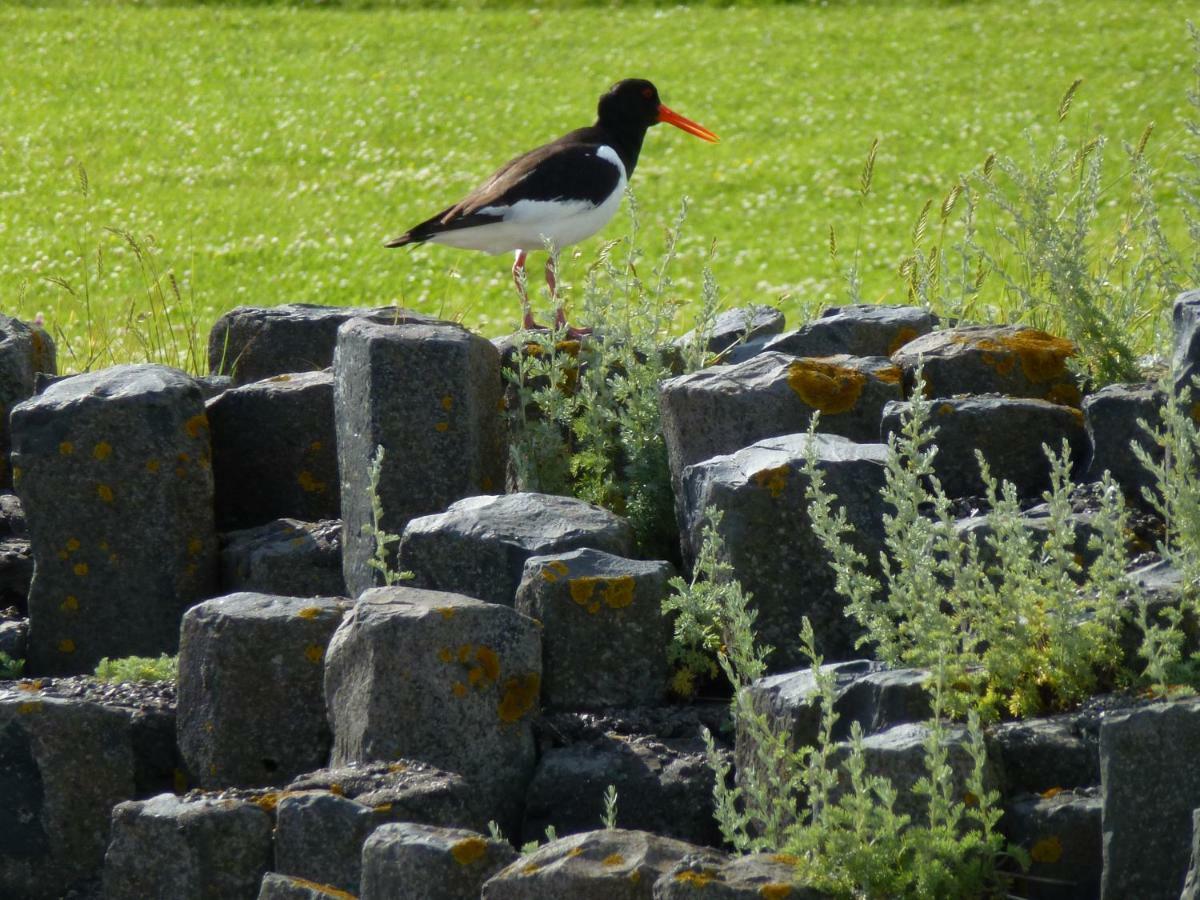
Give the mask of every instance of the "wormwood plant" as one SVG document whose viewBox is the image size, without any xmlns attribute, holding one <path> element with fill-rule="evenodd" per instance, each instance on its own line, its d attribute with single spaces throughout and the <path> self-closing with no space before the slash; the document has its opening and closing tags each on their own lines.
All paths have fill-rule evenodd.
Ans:
<svg viewBox="0 0 1200 900">
<path fill-rule="evenodd" d="M 133 656 L 118 659 L 102 658 L 95 668 L 94 675 L 97 679 L 111 683 L 128 682 L 177 681 L 178 671 L 178 656 L 163 654 L 156 658 Z"/>
<path fill-rule="evenodd" d="M 386 531 L 382 524 L 384 512 L 379 492 L 383 461 L 385 453 L 384 449 L 380 444 L 372 457 L 369 472 L 369 489 L 371 501 L 371 523 L 364 523 L 361 528 L 361 534 L 374 538 L 374 552 L 367 565 L 381 573 L 386 587 L 414 577 L 411 572 L 398 570 L 392 564 L 393 555 L 389 549 L 400 541 L 401 535 Z"/>
<path fill-rule="evenodd" d="M 565 333 L 529 333 L 523 336 L 525 347 L 506 376 L 514 386 L 517 398 L 512 453 L 514 476 L 520 489 L 569 494 L 596 503 L 628 517 L 644 554 L 673 555 L 676 540 L 671 487 L 658 406 L 658 385 L 664 378 L 702 365 L 706 330 L 715 314 L 718 290 L 709 269 L 704 270 L 695 339 L 686 347 L 673 351 L 668 343 L 681 306 L 670 274 L 687 209 L 686 197 L 667 237 L 665 253 L 646 279 L 639 274 L 643 256 L 638 244 L 637 204 L 630 193 L 631 233 L 627 238 L 606 244 L 586 273 L 581 302 L 582 319 L 595 329 L 591 339 L 569 340 Z"/>
<path fill-rule="evenodd" d="M 740 734 L 745 735 L 753 757 L 739 772 L 739 784 L 730 786 L 730 765 L 717 750 L 711 733 L 704 731 L 709 763 L 715 774 L 715 814 L 724 838 L 740 852 L 766 851 L 790 855 L 802 882 L 837 896 L 875 898 L 977 898 L 1003 895 L 1003 881 L 997 867 L 1002 858 L 1003 841 L 996 829 L 1000 816 L 997 792 L 984 789 L 986 752 L 977 715 L 970 714 L 967 728 L 973 765 L 965 786 L 973 802 L 957 799 L 946 750 L 948 734 L 945 724 L 946 675 L 944 665 L 935 667 L 934 712 L 925 746 L 927 774 L 914 788 L 927 799 L 926 814 L 917 821 L 894 810 L 898 792 L 886 778 L 868 773 L 861 728 L 855 722 L 849 747 L 839 747 L 833 741 L 835 689 L 834 675 L 823 668 L 810 621 L 804 618 L 800 639 L 816 680 L 820 712 L 819 734 L 814 746 L 793 747 L 789 732 L 777 726 L 754 707 L 749 688 L 764 672 L 767 649 L 756 645 L 748 595 L 738 588 L 719 592 L 717 617 L 722 638 L 717 660 L 734 687 L 730 711 Z M 702 554 L 720 556 L 719 535 L 715 530 L 707 533 Z"/>
<path fill-rule="evenodd" d="M 945 707 L 956 716 L 974 709 L 987 719 L 1003 713 L 1023 716 L 1076 703 L 1093 692 L 1102 675 L 1114 672 L 1118 661 L 1119 601 L 1128 584 L 1123 577 L 1126 514 L 1119 491 L 1106 475 L 1089 548 L 1096 558 L 1086 572 L 1074 554 L 1075 533 L 1070 520 L 1070 459 L 1066 444 L 1058 454 L 1045 447 L 1051 470 L 1051 489 L 1042 496 L 1048 505 L 1047 529 L 1039 535 L 1025 525 L 1014 487 L 998 483 L 977 452 L 991 510 L 984 542 L 957 531 L 950 503 L 933 472 L 931 405 L 924 395 L 920 376 L 901 434 L 890 436 L 883 496 L 894 511 L 884 515 L 885 550 L 880 559 L 882 578 L 871 575 L 865 558 L 843 539 L 850 529 L 844 509 L 834 510 L 835 496 L 826 490 L 823 474 L 811 459 L 804 469 L 810 481 L 810 512 L 813 528 L 828 553 L 849 613 L 866 629 L 860 644 L 874 644 L 878 657 L 890 664 L 945 668 L 949 688 Z"/>
<path fill-rule="evenodd" d="M 25 659 L 15 659 L 6 653 L 0 651 L 0 680 L 11 680 L 20 678 L 23 672 L 25 663 Z"/>
</svg>

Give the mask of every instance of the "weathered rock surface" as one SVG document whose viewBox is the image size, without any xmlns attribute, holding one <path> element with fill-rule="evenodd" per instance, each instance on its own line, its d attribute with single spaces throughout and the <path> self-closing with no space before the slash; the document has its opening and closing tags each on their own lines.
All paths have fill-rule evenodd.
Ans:
<svg viewBox="0 0 1200 900">
<path fill-rule="evenodd" d="M 271 861 L 271 815 L 257 804 L 243 800 L 206 798 L 190 801 L 167 793 L 146 800 L 121 803 L 112 811 L 112 839 L 104 863 L 104 897 L 108 900 L 127 900 L 255 897 Z"/>
<path fill-rule="evenodd" d="M 604 509 L 574 498 L 535 493 L 471 496 L 450 506 L 445 512 L 411 520 L 403 534 L 399 552 L 401 568 L 414 573 L 413 586 L 458 593 L 497 604 L 512 606 L 529 557 L 559 553 L 587 547 L 621 556 L 631 556 L 634 535 L 627 521 Z"/>
<path fill-rule="evenodd" d="M 1174 350 L 1172 358 L 1172 371 L 1176 393 L 1186 387 L 1191 389 L 1193 400 L 1200 399 L 1193 384 L 1194 378 L 1200 374 L 1200 290 L 1192 290 L 1180 294 L 1174 302 L 1173 309 Z"/>
<path fill-rule="evenodd" d="M 932 331 L 938 321 L 937 317 L 921 307 L 859 304 L 826 308 L 820 315 L 797 330 L 785 333 L 769 340 L 763 349 L 768 352 L 776 351 L 800 357 L 819 357 L 843 354 L 862 357 L 879 356 L 889 357 L 909 342 Z"/>
<path fill-rule="evenodd" d="M 808 430 L 813 414 L 820 412 L 820 432 L 836 434 L 861 442 L 877 441 L 881 415 L 886 403 L 902 399 L 901 372 L 884 357 L 860 358 L 841 356 L 822 358 L 798 358 L 782 353 L 763 353 L 737 365 L 712 367 L 664 381 L 659 392 L 663 431 L 673 479 L 678 489 L 684 468 L 722 454 L 731 454 L 759 440 Z"/>
<path fill-rule="evenodd" d="M 1099 896 L 1102 861 L 1101 820 L 1102 813 L 1098 787 L 1086 790 L 1049 792 L 1045 795 L 1026 795 L 1007 804 L 1001 826 L 1008 839 L 1030 853 L 1031 863 L 1027 879 L 1021 878 L 1017 883 L 1021 896 L 1036 900 L 1069 900 Z"/>
<path fill-rule="evenodd" d="M 310 304 L 288 304 L 275 307 L 238 307 L 221 316 L 210 331 L 208 349 L 210 371 L 215 374 L 231 375 L 236 384 L 245 384 L 286 373 L 315 371 L 327 368 L 332 364 L 338 328 L 349 319 L 361 318 L 385 325 L 437 322 L 428 316 L 398 307 L 332 307 Z"/>
<path fill-rule="evenodd" d="M 9 460 L 11 445 L 9 418 L 12 408 L 18 403 L 32 396 L 35 391 L 35 376 L 39 373 L 55 374 L 56 370 L 55 344 L 44 330 L 0 313 L 0 485 L 11 486 L 13 481 Z"/>
<path fill-rule="evenodd" d="M 556 840 L 519 859 L 484 884 L 482 900 L 558 900 L 569 897 L 573 900 L 653 900 L 655 882 L 686 856 L 701 849 L 691 844 L 643 832 L 616 829 L 589 832 Z"/>
<path fill-rule="evenodd" d="M 1088 445 L 1082 414 L 1075 408 L 1040 400 L 991 396 L 934 400 L 931 424 L 936 430 L 933 439 L 939 449 L 933 463 L 935 473 L 949 497 L 983 496 L 985 489 L 976 455 L 977 450 L 982 453 L 995 479 L 1011 481 L 1020 497 L 1037 497 L 1050 487 L 1050 466 L 1043 449 L 1044 444 L 1059 454 L 1065 441 L 1069 446 L 1074 467 L 1079 468 L 1086 457 Z M 911 407 L 908 402 L 888 403 L 883 415 L 882 434 L 885 441 L 890 433 L 899 433 Z"/>
<path fill-rule="evenodd" d="M 15 607 L 22 613 L 27 612 L 29 590 L 33 574 L 33 561 L 30 543 L 27 538 L 12 537 L 0 539 L 0 608 Z"/>
<path fill-rule="evenodd" d="M 675 573 L 670 563 L 633 560 L 586 548 L 559 555 L 532 557 L 526 562 L 515 605 L 517 611 L 542 623 L 543 670 L 542 703 L 547 708 L 584 709 L 655 704 L 664 698 L 668 673 L 667 652 L 672 632 L 670 620 L 661 613 L 661 601 L 671 592 L 667 582 Z"/>
<path fill-rule="evenodd" d="M 825 900 L 829 895 L 795 882 L 795 860 L 787 855 L 759 853 L 740 856 L 692 855 L 685 858 L 656 882 L 653 896 L 655 900 L 687 900 L 694 898 L 723 900 Z"/>
<path fill-rule="evenodd" d="M 883 488 L 886 447 L 879 444 L 858 444 L 833 435 L 816 435 L 811 446 L 805 433 L 763 440 L 732 455 L 720 456 L 683 470 L 684 556 L 689 562 L 696 557 L 705 521 L 704 510 L 713 505 L 724 514 L 720 529 L 727 559 L 744 588 L 755 596 L 751 605 L 759 611 L 756 626 L 760 641 L 776 648 L 767 661 L 773 672 L 803 664 L 798 637 L 804 615 L 811 619 L 819 651 L 830 661 L 854 656 L 854 644 L 860 632 L 844 609 L 825 550 L 812 532 L 807 510 L 808 482 L 802 471 L 809 453 L 825 476 L 826 486 L 846 509 L 854 530 L 850 539 L 868 560 L 877 560 L 883 547 L 882 515 L 885 507 L 879 491 Z"/>
<path fill-rule="evenodd" d="M 474 900 L 479 897 L 484 882 L 499 870 L 514 861 L 518 855 L 510 844 L 468 830 L 410 823 L 383 825 L 373 833 L 364 846 L 362 857 L 363 874 L 361 900 Z"/>
<path fill-rule="evenodd" d="M 338 520 L 307 522 L 291 519 L 280 519 L 260 526 L 226 533 L 220 536 L 221 587 L 225 592 L 249 591 L 286 596 L 346 596 L 345 580 L 342 575 L 342 523 Z"/>
<path fill-rule="evenodd" d="M 1098 481 L 1107 470 L 1122 488 L 1127 500 L 1144 505 L 1143 489 L 1152 486 L 1152 476 L 1133 454 L 1131 444 L 1136 442 L 1154 458 L 1161 458 L 1161 451 L 1138 423 L 1142 419 L 1152 428 L 1161 427 L 1161 408 L 1166 398 L 1152 385 L 1109 385 L 1084 398 L 1082 406 L 1091 450 L 1084 472 L 1087 480 Z"/>
<path fill-rule="evenodd" d="M 538 709 L 541 678 L 541 641 L 535 623 L 510 608 L 457 595 L 405 587 L 378 588 L 363 595 L 330 641 L 326 662 L 325 692 L 334 739 L 333 765 L 410 757 L 458 772 L 495 805 L 499 822 L 513 822 L 536 759 L 530 721 Z"/>
<path fill-rule="evenodd" d="M 199 604 L 185 614 L 180 635 L 178 731 L 180 749 L 193 776 L 206 788 L 277 785 L 325 764 L 332 741 L 325 713 L 322 666 L 327 646 L 344 613 L 346 602 L 335 598 L 296 598 L 241 592 Z"/>
<path fill-rule="evenodd" d="M 739 344 L 756 338 L 781 332 L 785 323 L 784 315 L 773 307 L 765 305 L 752 305 L 725 310 L 717 315 L 707 336 L 705 348 L 710 353 L 718 354 L 731 350 Z M 676 341 L 677 346 L 688 346 L 696 340 L 696 332 L 690 331 Z"/>
<path fill-rule="evenodd" d="M 294 876 L 271 872 L 264 875 L 256 900 L 354 900 L 354 895 L 329 885 L 325 885 Z"/>
<path fill-rule="evenodd" d="M 905 391 L 911 391 L 918 363 L 922 361 L 926 396 L 943 398 L 992 393 L 1013 397 L 1033 398 L 1078 406 L 1080 391 L 1067 367 L 1067 360 L 1076 354 L 1077 349 L 1071 341 L 1025 326 L 981 325 L 942 330 L 916 338 L 893 353 L 892 360 L 905 371 Z"/>
<path fill-rule="evenodd" d="M 1135 897 L 1151 900 L 1179 897 L 1190 862 L 1192 811 L 1200 806 L 1200 768 L 1195 767 L 1193 756 L 1181 749 L 1200 746 L 1200 697 L 1157 703 L 1106 717 L 1100 728 L 1100 757 L 1103 811 L 1103 872 L 1100 896 L 1106 900 Z"/>
<path fill-rule="evenodd" d="M 287 517 L 310 521 L 340 517 L 337 449 L 333 407 L 333 372 L 323 371 L 279 375 L 223 392 L 205 405 L 211 429 L 217 527 L 224 530 L 250 527 Z"/>
<path fill-rule="evenodd" d="M 376 536 L 363 530 L 373 524 L 373 502 L 383 507 L 379 527 L 390 534 L 402 534 L 410 519 L 441 511 L 460 498 L 502 489 L 507 465 L 501 409 L 500 355 L 490 342 L 454 325 L 384 325 L 357 318 L 340 329 L 334 363 L 335 386 L 334 397 L 344 530 L 344 574 L 351 597 L 383 582 L 382 574 L 368 563 L 376 556 Z M 379 447 L 385 448 L 376 497 L 372 497 L 370 482 L 371 463 Z"/>
<path fill-rule="evenodd" d="M 29 671 L 40 675 L 91 671 L 102 657 L 149 656 L 175 652 L 182 612 L 214 591 L 217 572 L 217 545 L 213 516 L 213 487 L 208 430 L 201 391 L 195 380 L 177 370 L 155 365 L 122 366 L 76 376 L 54 384 L 42 394 L 18 405 L 12 412 L 13 461 L 19 493 L 27 515 L 35 562 L 29 602 L 31 622 Z"/>
<path fill-rule="evenodd" d="M 95 876 L 101 867 L 109 835 L 109 814 L 113 805 L 135 794 L 135 757 L 130 714 L 89 702 L 48 697 L 37 693 L 35 681 L 0 686 L 0 896 L 36 899 L 60 897 L 70 886 Z"/>
<path fill-rule="evenodd" d="M 1100 715 L 1098 711 L 1081 711 L 1046 717 L 1002 723 L 990 728 L 987 734 L 989 756 L 996 761 L 1002 773 L 1004 795 L 1011 796 L 1026 793 L 1036 794 L 1096 786 L 1100 784 L 1099 743 Z"/>
</svg>

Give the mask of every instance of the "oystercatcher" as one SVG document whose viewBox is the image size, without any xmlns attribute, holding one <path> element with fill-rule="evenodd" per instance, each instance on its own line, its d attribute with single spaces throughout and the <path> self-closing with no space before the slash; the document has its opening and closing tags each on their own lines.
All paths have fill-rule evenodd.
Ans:
<svg viewBox="0 0 1200 900">
<path fill-rule="evenodd" d="M 512 273 L 522 303 L 524 328 L 539 328 L 532 315 L 524 278 L 527 254 L 548 245 L 555 250 L 580 241 L 599 231 L 616 213 L 628 180 L 632 176 L 648 128 L 663 121 L 712 143 L 719 140 L 713 132 L 662 105 L 655 85 L 641 78 L 618 81 L 599 100 L 596 124 L 577 130 L 511 160 L 465 198 L 386 243 L 387 248 L 428 241 L 493 254 L 515 251 Z M 553 255 L 546 263 L 545 274 L 551 297 L 557 299 Z M 565 326 L 565 316 L 560 303 L 555 312 L 555 327 Z"/>
</svg>

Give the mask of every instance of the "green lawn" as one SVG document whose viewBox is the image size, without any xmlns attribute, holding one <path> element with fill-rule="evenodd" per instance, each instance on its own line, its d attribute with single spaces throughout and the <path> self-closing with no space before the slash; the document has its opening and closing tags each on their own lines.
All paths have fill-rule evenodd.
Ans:
<svg viewBox="0 0 1200 900">
<path fill-rule="evenodd" d="M 678 270 L 681 292 L 697 290 L 703 258 L 716 239 L 715 272 L 727 304 L 779 301 L 794 321 L 821 304 L 845 299 L 838 266 L 860 245 L 868 298 L 903 301 L 897 270 L 919 209 L 992 152 L 1020 152 L 1025 128 L 1047 143 L 1061 129 L 1078 139 L 1103 129 L 1116 164 L 1119 139 L 1135 141 L 1148 120 L 1158 124 L 1147 153 L 1163 174 L 1158 189 L 1169 231 L 1182 237 L 1173 178 L 1184 169 L 1186 98 L 1193 60 L 1184 22 L 1195 3 L 1172 0 L 1085 0 L 734 7 L 438 10 L 124 6 L 34 8 L 0 5 L 0 287 L 4 311 L 31 318 L 37 311 L 72 344 L 60 363 L 67 369 L 137 358 L 151 326 L 141 268 L 112 225 L 157 248 L 154 265 L 177 276 L 181 299 L 165 290 L 177 328 L 193 318 L 203 334 L 219 313 L 238 304 L 398 302 L 428 312 L 458 316 L 492 336 L 510 330 L 518 316 L 506 259 L 435 247 L 385 251 L 380 244 L 461 194 L 515 153 L 592 120 L 597 95 L 618 77 L 654 79 L 666 103 L 718 132 L 724 141 L 711 146 L 666 126 L 652 130 L 633 182 L 650 251 L 686 193 L 693 201 Z M 867 147 L 881 138 L 872 197 L 860 218 L 856 190 Z M 1059 127 L 1054 112 L 1068 83 L 1085 78 L 1067 122 Z M 586 258 L 629 224 L 622 217 L 581 247 Z M 829 226 L 837 225 L 843 260 L 836 266 L 828 253 Z M 90 314 L 98 354 L 89 353 L 83 327 Z M 88 172 L 88 194 L 79 191 L 78 164 Z"/>
</svg>

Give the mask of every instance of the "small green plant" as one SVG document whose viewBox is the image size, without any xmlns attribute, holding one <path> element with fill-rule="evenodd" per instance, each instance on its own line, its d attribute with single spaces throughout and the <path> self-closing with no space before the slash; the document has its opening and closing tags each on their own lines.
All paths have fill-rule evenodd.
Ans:
<svg viewBox="0 0 1200 900">
<path fill-rule="evenodd" d="M 0 680 L 13 680 L 21 677 L 25 666 L 25 660 L 21 659 L 15 659 L 4 652 L 0 652 Z"/>
<path fill-rule="evenodd" d="M 595 330 L 591 339 L 573 340 L 564 333 L 528 333 L 513 369 L 505 375 L 515 387 L 513 469 L 519 489 L 574 495 L 629 517 L 643 554 L 674 557 L 677 538 L 666 450 L 659 413 L 658 396 L 660 381 L 677 373 L 672 366 L 688 371 L 704 364 L 706 331 L 715 315 L 718 292 L 710 271 L 705 271 L 695 339 L 679 351 L 668 346 L 681 301 L 676 297 L 670 272 L 687 210 L 686 198 L 668 238 L 664 255 L 647 280 L 638 275 L 643 251 L 639 249 L 637 204 L 630 193 L 631 232 L 628 238 L 606 244 L 588 270 L 582 292 L 582 320 Z"/>
<path fill-rule="evenodd" d="M 99 680 L 113 683 L 130 682 L 176 681 L 178 674 L 178 657 L 163 654 L 156 658 L 133 656 L 115 659 L 103 658 L 97 665 L 93 675 Z"/>
<path fill-rule="evenodd" d="M 609 784 L 604 795 L 604 811 L 602 817 L 602 823 L 607 831 L 616 829 L 618 803 L 618 794 L 614 784 Z"/>
<path fill-rule="evenodd" d="M 383 446 L 377 446 L 376 451 L 372 458 L 369 473 L 369 483 L 372 521 L 368 524 L 363 524 L 361 531 L 363 535 L 372 537 L 374 541 L 374 552 L 367 565 L 381 573 L 386 587 L 413 578 L 412 572 L 397 570 L 392 564 L 392 554 L 389 549 L 400 541 L 401 536 L 385 530 L 382 524 L 384 513 L 379 491 L 383 460 L 385 453 Z"/>
<path fill-rule="evenodd" d="M 949 676 L 948 710 L 959 717 L 972 708 L 988 719 L 1001 714 L 1020 716 L 1068 706 L 1091 694 L 1102 675 L 1117 667 L 1121 594 L 1129 587 L 1123 576 L 1126 514 L 1119 489 L 1106 477 L 1089 547 L 1096 559 L 1086 572 L 1074 552 L 1075 532 L 1070 519 L 1070 463 L 1067 445 L 1057 454 L 1046 448 L 1053 486 L 1042 496 L 1048 505 L 1048 528 L 1040 535 L 1026 526 L 1014 486 L 998 483 L 977 453 L 987 491 L 989 532 L 983 543 L 958 531 L 950 502 L 934 474 L 930 401 L 924 397 L 920 374 L 901 433 L 890 437 L 883 498 L 894 511 L 884 516 L 885 546 L 879 577 L 868 568 L 867 561 L 844 538 L 850 528 L 844 509 L 833 512 L 834 497 L 825 488 L 823 474 L 810 459 L 805 469 L 810 485 L 810 513 L 814 530 L 829 554 L 839 592 L 847 599 L 847 610 L 866 630 L 859 644 L 873 644 L 879 658 L 892 665 L 945 666 Z"/>
</svg>

